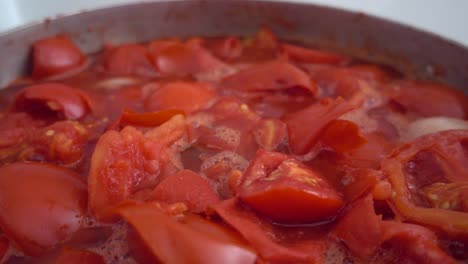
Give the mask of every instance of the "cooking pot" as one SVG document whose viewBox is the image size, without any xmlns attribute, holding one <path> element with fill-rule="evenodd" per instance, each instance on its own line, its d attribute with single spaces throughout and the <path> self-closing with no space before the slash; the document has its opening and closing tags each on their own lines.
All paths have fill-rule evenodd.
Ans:
<svg viewBox="0 0 468 264">
<path fill-rule="evenodd" d="M 98 52 L 105 43 L 143 42 L 156 38 L 175 36 L 183 37 L 197 35 L 207 36 L 236 35 L 251 35 L 262 26 L 268 26 L 283 39 L 298 42 L 305 45 L 335 50 L 374 62 L 387 64 L 414 77 L 433 79 L 449 83 L 461 89 L 468 87 L 468 48 L 429 33 L 374 17 L 369 15 L 309 4 L 251 0 L 231 1 L 208 1 L 165 1 L 136 3 L 89 11 L 85 11 L 72 15 L 59 17 L 11 31 L 0 35 L 0 88 L 19 76 L 28 73 L 30 46 L 35 40 L 62 33 L 68 34 L 86 53 Z"/>
</svg>

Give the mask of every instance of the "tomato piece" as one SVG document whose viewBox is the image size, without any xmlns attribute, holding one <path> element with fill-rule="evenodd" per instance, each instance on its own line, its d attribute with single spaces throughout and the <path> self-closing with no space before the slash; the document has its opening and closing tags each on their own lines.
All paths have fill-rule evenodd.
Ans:
<svg viewBox="0 0 468 264">
<path fill-rule="evenodd" d="M 166 122 L 176 115 L 182 115 L 185 113 L 180 110 L 173 110 L 171 109 L 167 110 L 163 110 L 156 112 L 148 112 L 140 113 L 127 109 L 122 112 L 120 119 L 121 125 L 149 126 L 158 126 Z"/>
<path fill-rule="evenodd" d="M 282 44 L 281 47 L 283 51 L 287 54 L 289 58 L 295 61 L 306 63 L 313 63 L 324 64 L 339 65 L 343 64 L 349 61 L 349 58 L 335 53 L 321 50 L 312 49 L 290 44 Z"/>
<path fill-rule="evenodd" d="M 323 98 L 331 97 L 336 98 L 341 96 L 346 99 L 350 99 L 359 91 L 361 87 L 360 80 L 362 80 L 359 75 L 351 71 L 347 68 L 325 68 L 316 72 L 312 74 L 312 80 L 314 80 L 317 86 L 318 90 L 318 97 Z"/>
<path fill-rule="evenodd" d="M 379 178 L 382 176 L 380 171 L 375 170 L 367 168 L 362 168 L 349 171 L 346 175 L 341 178 L 342 190 L 343 194 L 347 201 L 353 201 L 359 198 L 370 191 L 379 183 L 380 183 Z"/>
<path fill-rule="evenodd" d="M 253 38 L 249 38 L 244 41 L 244 45 L 242 54 L 242 58 L 244 58 L 249 61 L 265 61 L 275 59 L 280 55 L 280 44 L 277 37 L 270 28 L 266 27 L 262 27 L 255 35 Z"/>
<path fill-rule="evenodd" d="M 395 71 L 393 69 L 380 67 L 376 65 L 370 64 L 357 64 L 359 65 L 354 65 L 350 67 L 349 68 L 350 71 L 357 75 L 361 78 L 366 79 L 364 80 L 380 83 L 385 83 L 393 79 L 394 78 L 399 77 L 399 74 Z"/>
<path fill-rule="evenodd" d="M 139 205 L 126 206 L 119 208 L 119 213 L 136 231 L 144 243 L 159 260 L 164 263 L 255 263 L 256 255 L 234 232 L 222 226 L 206 220 L 196 215 L 191 215 L 179 216 L 178 220 L 165 214 L 153 204 L 143 204 Z"/>
<path fill-rule="evenodd" d="M 197 213 L 204 212 L 209 206 L 219 202 L 219 197 L 206 179 L 203 178 L 192 171 L 188 170 L 184 170 L 174 175 L 168 177 L 158 184 L 149 198 L 168 203 L 184 202 L 192 212 Z"/>
<path fill-rule="evenodd" d="M 275 232 L 274 226 L 260 218 L 250 211 L 242 208 L 237 204 L 237 200 L 234 198 L 218 203 L 214 208 L 217 214 L 226 222 L 240 233 L 252 246 L 257 251 L 261 258 L 268 262 L 277 263 L 323 263 L 323 257 L 325 249 L 325 242 L 319 239 L 300 239 L 296 238 L 296 241 L 292 243 L 281 241 L 280 235 Z"/>
<path fill-rule="evenodd" d="M 45 125 L 44 121 L 36 119 L 25 113 L 8 113 L 0 117 L 0 148 L 4 148 L 11 147 L 18 145 L 22 142 L 29 139 L 35 132 L 39 128 Z"/>
<path fill-rule="evenodd" d="M 335 100 L 329 99 L 320 101 L 320 103 L 316 103 L 304 109 L 286 116 L 284 120 L 288 128 L 289 144 L 291 152 L 295 154 L 304 154 L 311 150 L 318 140 L 320 135 L 325 127 L 332 121 L 343 114 L 355 108 L 356 107 L 351 105 L 339 98 Z"/>
<path fill-rule="evenodd" d="M 150 59 L 150 55 L 148 50 L 145 46 L 137 44 L 126 44 L 115 47 L 108 47 L 104 52 L 104 59 L 103 63 L 106 71 L 114 75 L 139 76 L 155 76 L 156 73 Z"/>
<path fill-rule="evenodd" d="M 259 151 L 244 175 L 243 180 L 239 188 L 239 198 L 244 202 L 261 214 L 266 216 L 276 222 L 292 224 L 317 222 L 333 216 L 340 210 L 343 205 L 342 197 L 316 172 L 311 170 L 301 163 L 282 154 Z"/>
<path fill-rule="evenodd" d="M 80 50 L 67 36 L 56 36 L 36 41 L 33 45 L 33 50 L 32 54 L 33 58 L 33 64 L 32 77 L 36 79 L 40 79 L 63 73 L 78 67 L 85 63 L 86 59 L 85 55 Z"/>
<path fill-rule="evenodd" d="M 403 107 L 406 111 L 418 114 L 425 117 L 434 116 L 445 116 L 464 119 L 466 115 L 467 99 L 463 93 L 449 86 L 440 84 L 418 81 L 397 81 L 382 88 L 383 92 L 396 103 Z"/>
<path fill-rule="evenodd" d="M 445 263 L 459 263 L 451 257 L 443 250 L 439 246 L 437 242 L 438 240 L 435 234 L 428 228 L 418 225 L 405 223 L 401 223 L 393 221 L 382 221 L 383 239 L 397 246 L 404 253 L 400 255 L 400 260 L 404 263 L 410 260 L 414 261 L 416 263 L 428 263 L 432 264 Z"/>
<path fill-rule="evenodd" d="M 55 260 L 53 263 L 57 264 L 61 264 L 65 263 L 70 264 L 105 264 L 103 257 L 93 252 L 86 250 L 74 248 L 64 248 L 59 255 Z"/>
<path fill-rule="evenodd" d="M 340 219 L 334 231 L 335 235 L 346 244 L 346 245 L 355 255 L 363 258 L 371 256 L 377 249 L 382 241 L 383 237 L 382 222 L 381 217 L 375 214 L 373 202 L 371 194 L 356 201 L 347 210 L 343 217 Z"/>
<path fill-rule="evenodd" d="M 204 83 L 186 82 L 182 82 L 171 82 L 159 88 L 146 99 L 145 104 L 145 108 L 150 111 L 169 110 L 182 110 L 187 113 L 190 113 L 201 109 L 207 105 L 208 102 L 214 98 L 215 94 L 210 85 Z"/>
<path fill-rule="evenodd" d="M 62 115 L 64 118 L 73 120 L 83 118 L 87 113 L 92 112 L 92 104 L 90 99 L 85 92 L 60 83 L 45 83 L 29 86 L 22 90 L 17 94 L 15 102 L 15 109 L 19 111 L 26 111 L 32 114 L 45 115 L 52 113 Z"/>
<path fill-rule="evenodd" d="M 72 234 L 80 228 L 83 216 L 86 212 L 86 185 L 75 172 L 50 165 L 35 163 L 14 163 L 0 167 L 0 225 L 5 234 L 18 245 L 21 250 L 28 255 L 39 255 L 59 243 L 70 238 Z"/>
<path fill-rule="evenodd" d="M 156 41 L 149 44 L 150 55 L 153 63 L 160 73 L 165 76 L 178 76 L 193 75 L 214 70 L 225 66 L 223 62 L 214 57 L 210 52 L 197 43 L 193 42 L 182 43 L 179 41 Z"/>
<path fill-rule="evenodd" d="M 332 148 L 336 151 L 341 153 L 350 151 L 359 147 L 367 142 L 364 136 L 360 132 L 359 127 L 354 123 L 350 121 L 344 120 L 333 120 L 325 127 L 320 139 L 326 145 Z"/>
<path fill-rule="evenodd" d="M 295 66 L 289 63 L 281 61 L 275 61 L 257 64 L 232 75 L 230 75 L 224 78 L 218 86 L 222 89 L 226 89 L 235 92 L 267 92 L 284 91 L 288 89 L 297 88 L 304 90 L 306 93 L 315 94 L 315 88 L 307 74 L 302 71 Z"/>
<path fill-rule="evenodd" d="M 143 134 L 134 128 L 129 126 L 119 132 L 115 131 L 108 131 L 101 136 L 97 144 L 91 159 L 91 166 L 88 180 L 89 200 L 89 208 L 95 217 L 103 221 L 112 221 L 117 218 L 113 211 L 115 207 L 129 199 L 132 195 L 141 190 L 154 188 L 160 180 L 160 177 L 164 169 L 170 162 L 170 154 L 167 149 L 169 145 L 182 137 L 185 132 L 185 122 L 183 116 L 177 115 L 165 123 Z"/>
</svg>

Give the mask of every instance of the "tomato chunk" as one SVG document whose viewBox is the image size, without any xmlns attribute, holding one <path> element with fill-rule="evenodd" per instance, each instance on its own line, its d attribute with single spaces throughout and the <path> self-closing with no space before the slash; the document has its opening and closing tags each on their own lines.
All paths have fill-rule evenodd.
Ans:
<svg viewBox="0 0 468 264">
<path fill-rule="evenodd" d="M 168 177 L 158 184 L 150 197 L 155 200 L 169 203 L 184 202 L 192 212 L 199 213 L 205 211 L 209 206 L 218 202 L 219 198 L 207 180 L 198 175 L 192 171 L 188 170 L 184 170 L 174 175 Z"/>
<path fill-rule="evenodd" d="M 146 99 L 145 104 L 145 108 L 150 111 L 169 110 L 182 110 L 189 113 L 199 110 L 206 106 L 209 101 L 214 98 L 215 94 L 210 85 L 204 83 L 186 82 L 172 82 L 159 88 Z"/>
<path fill-rule="evenodd" d="M 343 205 L 343 201 L 341 197 L 318 173 L 311 170 L 301 163 L 282 154 L 259 151 L 244 175 L 243 181 L 239 189 L 239 198 L 260 213 L 279 223 L 309 223 L 319 221 L 333 216 L 340 210 Z"/>
<path fill-rule="evenodd" d="M 354 123 L 350 121 L 344 120 L 333 120 L 327 125 L 322 133 L 321 140 L 324 144 L 332 148 L 336 151 L 341 153 L 343 152 L 347 152 L 356 148 L 357 148 L 366 143 L 366 139 L 364 137 L 360 132 L 359 127 Z"/>
<path fill-rule="evenodd" d="M 85 55 L 80 50 L 67 36 L 57 36 L 36 41 L 33 45 L 33 69 L 32 74 L 33 78 L 39 79 L 48 77 L 66 72 L 72 69 L 76 68 L 85 63 L 86 59 Z"/>
<path fill-rule="evenodd" d="M 255 263 L 256 255 L 234 232 L 222 226 L 206 220 L 196 215 L 190 215 L 180 216 L 178 220 L 165 214 L 156 206 L 152 204 L 137 205 L 125 206 L 118 209 L 121 216 L 132 225 L 144 243 L 157 258 L 164 263 Z"/>
<path fill-rule="evenodd" d="M 60 83 L 45 83 L 41 84 L 33 85 L 24 89 L 17 94 L 15 104 L 16 110 L 29 112 L 33 114 L 46 115 L 49 113 L 54 113 L 63 116 L 64 118 L 73 120 L 82 118 L 88 113 L 92 111 L 92 104 L 90 99 L 87 94 L 82 91 Z"/>
<path fill-rule="evenodd" d="M 235 91 L 245 92 L 278 91 L 294 88 L 298 88 L 303 89 L 307 92 L 313 94 L 315 90 L 308 75 L 290 63 L 279 61 L 273 61 L 252 66 L 235 74 L 225 77 L 220 84 L 220 88 Z"/>
<path fill-rule="evenodd" d="M 159 181 L 159 176 L 166 164 L 170 162 L 170 154 L 166 151 L 169 145 L 183 136 L 185 132 L 185 124 L 183 116 L 178 115 L 160 126 L 149 131 L 144 134 L 130 126 L 126 127 L 121 132 L 113 131 L 108 131 L 101 136 L 97 144 L 94 152 L 91 158 L 91 166 L 88 180 L 89 198 L 89 206 L 92 213 L 99 219 L 105 221 L 111 221 L 116 219 L 113 209 L 118 205 L 127 200 L 138 191 L 149 188 L 154 188 Z"/>
<path fill-rule="evenodd" d="M 14 163 L 0 168 L 0 226 L 7 236 L 28 255 L 39 255 L 58 243 L 68 239 L 80 227 L 83 216 L 86 212 L 86 185 L 75 172 L 54 166 L 37 163 Z"/>
<path fill-rule="evenodd" d="M 170 110 L 163 110 L 156 112 L 148 112 L 140 113 L 130 110 L 124 110 L 121 115 L 120 120 L 120 124 L 123 125 L 147 126 L 158 126 L 164 123 L 169 120 L 176 115 L 183 114 L 185 113 L 180 110 L 174 110 L 168 109 Z"/>
<path fill-rule="evenodd" d="M 339 98 L 335 100 L 330 99 L 328 100 L 323 100 L 319 103 L 314 104 L 300 111 L 291 114 L 284 119 L 287 125 L 288 129 L 289 142 L 291 151 L 296 154 L 304 154 L 311 150 L 315 144 L 316 144 L 320 134 L 327 125 L 338 117 L 354 108 L 355 107 L 342 100 L 344 99 Z"/>
</svg>

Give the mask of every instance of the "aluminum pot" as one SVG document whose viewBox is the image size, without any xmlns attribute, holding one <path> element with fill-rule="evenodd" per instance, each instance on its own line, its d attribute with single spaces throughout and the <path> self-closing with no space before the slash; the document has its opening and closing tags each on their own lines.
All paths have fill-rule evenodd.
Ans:
<svg viewBox="0 0 468 264">
<path fill-rule="evenodd" d="M 4 86 L 17 77 L 27 73 L 30 47 L 35 40 L 65 32 L 87 53 L 98 52 L 104 43 L 142 42 L 161 37 L 178 36 L 182 37 L 196 35 L 210 36 L 231 35 L 251 35 L 264 25 L 268 26 L 283 39 L 301 42 L 302 44 L 336 50 L 375 62 L 387 64 L 414 77 L 434 79 L 448 83 L 461 89 L 468 88 L 468 48 L 426 32 L 364 14 L 309 4 L 305 4 L 254 0 L 226 1 L 168 1 L 148 2 L 124 5 L 90 11 L 85 11 L 72 15 L 60 17 L 8 32 L 0 36 L 0 88 Z"/>
</svg>

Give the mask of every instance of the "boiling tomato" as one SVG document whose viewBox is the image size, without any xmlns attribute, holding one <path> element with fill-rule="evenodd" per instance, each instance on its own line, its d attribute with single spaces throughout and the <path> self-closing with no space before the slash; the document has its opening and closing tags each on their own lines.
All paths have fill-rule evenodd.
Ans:
<svg viewBox="0 0 468 264">
<path fill-rule="evenodd" d="M 292 59 L 296 61 L 308 63 L 316 63 L 337 65 L 345 63 L 350 59 L 346 57 L 335 53 L 325 51 L 321 51 L 302 47 L 290 44 L 284 44 L 280 47 L 282 47 L 283 51 Z"/>
<path fill-rule="evenodd" d="M 343 205 L 343 201 L 340 195 L 316 172 L 297 161 L 279 153 L 271 153 L 259 151 L 244 175 L 243 180 L 239 188 L 239 198 L 260 213 L 279 223 L 309 223 L 326 219 L 333 216 L 340 210 Z"/>
<path fill-rule="evenodd" d="M 79 119 L 83 117 L 88 113 L 92 111 L 92 104 L 90 99 L 85 92 L 60 83 L 44 83 L 27 87 L 18 93 L 15 102 L 15 108 L 21 111 L 23 110 L 38 115 L 46 115 L 49 113 L 55 113 L 60 115 L 67 119 Z"/>
<path fill-rule="evenodd" d="M 11 240 L 24 252 L 29 255 L 38 255 L 54 246 L 58 243 L 68 239 L 80 227 L 83 216 L 86 212 L 86 184 L 75 172 L 50 165 L 37 163 L 14 163 L 0 167 L 0 224 L 2 229 Z"/>
<path fill-rule="evenodd" d="M 84 63 L 85 63 L 86 58 L 77 46 L 66 36 L 56 36 L 37 41 L 33 45 L 33 67 L 32 76 L 35 78 L 40 79 L 49 77 L 66 72 L 78 67 Z"/>
</svg>

